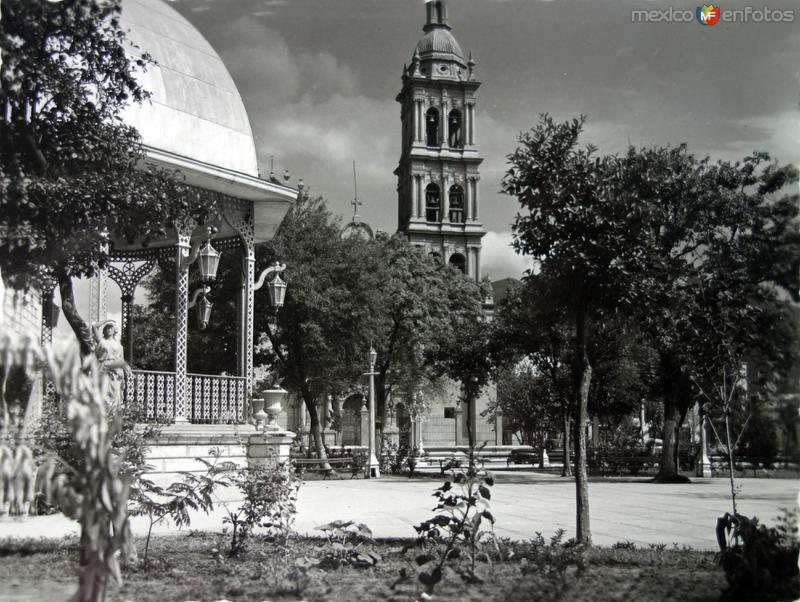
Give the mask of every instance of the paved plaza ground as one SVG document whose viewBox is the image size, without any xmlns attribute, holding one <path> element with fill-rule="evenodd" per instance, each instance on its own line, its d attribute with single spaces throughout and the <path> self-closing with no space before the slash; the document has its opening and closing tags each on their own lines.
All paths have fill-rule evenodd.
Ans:
<svg viewBox="0 0 800 602">
<path fill-rule="evenodd" d="M 684 545 L 701 550 L 716 550 L 714 530 L 717 517 L 730 510 L 728 480 L 723 478 L 695 479 L 690 484 L 668 485 L 652 484 L 646 479 L 604 479 L 590 481 L 591 527 L 595 544 L 610 545 L 619 541 L 631 541 L 639 545 L 662 543 Z M 314 535 L 316 526 L 335 519 L 352 519 L 368 524 L 377 537 L 413 537 L 413 525 L 431 517 L 433 505 L 432 491 L 441 484 L 438 479 L 388 476 L 377 480 L 322 480 L 305 482 L 300 490 L 296 531 Z M 575 517 L 575 489 L 573 480 L 556 476 L 529 472 L 498 473 L 492 501 L 498 535 L 520 540 L 531 538 L 539 530 L 547 537 L 559 528 L 565 529 L 567 538 L 574 535 Z M 740 479 L 739 512 L 771 524 L 781 507 L 798 508 L 799 479 Z M 0 537 L 59 537 L 78 532 L 77 525 L 59 515 L 16 521 L 0 521 Z M 195 515 L 191 528 L 207 531 L 221 531 L 224 508 L 219 504 L 212 515 Z M 135 518 L 132 525 L 136 535 L 146 535 L 146 519 Z M 175 528 L 161 524 L 154 531 L 159 534 L 176 533 Z"/>
</svg>

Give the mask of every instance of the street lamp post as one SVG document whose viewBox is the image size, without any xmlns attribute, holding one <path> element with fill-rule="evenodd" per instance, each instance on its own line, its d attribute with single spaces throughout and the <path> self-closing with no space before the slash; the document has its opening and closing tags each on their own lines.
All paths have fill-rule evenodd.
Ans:
<svg viewBox="0 0 800 602">
<path fill-rule="evenodd" d="M 375 385 L 374 381 L 375 371 L 375 364 L 377 357 L 377 352 L 371 347 L 369 353 L 369 357 L 370 369 L 368 374 L 369 378 L 369 421 L 368 462 L 366 474 L 366 478 L 380 478 L 379 465 L 375 453 Z"/>
</svg>

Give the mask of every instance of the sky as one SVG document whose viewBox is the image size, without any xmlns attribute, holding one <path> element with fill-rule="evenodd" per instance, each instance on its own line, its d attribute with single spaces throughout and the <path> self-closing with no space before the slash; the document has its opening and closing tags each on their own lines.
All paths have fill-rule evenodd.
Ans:
<svg viewBox="0 0 800 602">
<path fill-rule="evenodd" d="M 769 9 L 796 9 L 796 23 L 781 23 L 634 23 L 630 12 L 635 9 L 695 9 L 698 4 L 611 0 L 448 0 L 448 11 L 452 32 L 466 53 L 473 52 L 479 81 L 477 125 L 478 143 L 482 155 L 481 212 L 487 233 L 482 254 L 483 270 L 493 279 L 520 275 L 529 264 L 510 250 L 510 226 L 518 208 L 515 200 L 499 193 L 507 156 L 515 149 L 517 135 L 533 126 L 542 112 L 561 119 L 587 115 L 585 140 L 607 153 L 620 152 L 630 143 L 638 146 L 688 144 L 693 153 L 732 160 L 763 149 L 782 162 L 800 163 L 800 7 L 790 2 L 769 2 Z M 238 87 L 250 117 L 262 173 L 269 173 L 272 156 L 278 175 L 286 169 L 310 186 L 311 193 L 326 196 L 332 209 L 349 220 L 353 195 L 352 160 L 356 160 L 362 217 L 375 228 L 394 232 L 397 226 L 396 167 L 400 152 L 399 105 L 394 99 L 401 86 L 402 66 L 410 61 L 425 20 L 424 0 L 174 0 L 171 4 L 205 35 L 225 62 Z M 744 3 L 725 2 L 724 9 L 743 8 Z"/>
<path fill-rule="evenodd" d="M 621 152 L 629 143 L 640 146 L 687 144 L 694 154 L 726 159 L 742 158 L 754 150 L 765 150 L 782 162 L 800 164 L 800 4 L 772 0 L 751 6 L 796 10 L 795 23 L 663 23 L 632 23 L 631 10 L 672 8 L 695 11 L 696 3 L 611 0 L 448 0 L 448 14 L 453 33 L 466 53 L 473 52 L 479 81 L 477 122 L 478 144 L 482 155 L 481 212 L 487 233 L 482 254 L 483 270 L 493 279 L 519 275 L 529 265 L 508 248 L 517 201 L 499 193 L 507 156 L 516 148 L 516 136 L 534 125 L 542 112 L 563 119 L 587 115 L 585 142 L 595 144 L 604 153 Z M 394 233 L 397 226 L 396 168 L 400 153 L 400 106 L 394 99 L 401 86 L 402 66 L 410 61 L 425 20 L 424 0 L 175 0 L 170 3 L 206 36 L 225 62 L 238 87 L 251 119 L 262 174 L 268 174 L 272 156 L 278 175 L 286 169 L 309 185 L 311 193 L 326 196 L 332 209 L 350 219 L 353 195 L 352 160 L 356 160 L 362 217 L 375 228 Z M 725 2 L 722 9 L 743 8 L 745 3 Z"/>
</svg>

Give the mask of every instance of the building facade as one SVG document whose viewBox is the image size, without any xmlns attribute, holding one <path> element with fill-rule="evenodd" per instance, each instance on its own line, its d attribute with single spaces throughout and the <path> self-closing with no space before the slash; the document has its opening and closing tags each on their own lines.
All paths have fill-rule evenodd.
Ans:
<svg viewBox="0 0 800 602">
<path fill-rule="evenodd" d="M 479 206 L 479 167 L 482 161 L 477 147 L 476 94 L 480 84 L 476 79 L 472 57 L 466 60 L 459 44 L 451 33 L 445 1 L 427 2 L 424 34 L 416 46 L 410 66 L 404 66 L 402 89 L 396 99 L 401 104 L 401 157 L 396 171 L 398 196 L 398 230 L 407 236 L 412 244 L 423 247 L 464 272 L 477 281 L 481 278 L 480 253 L 484 230 L 480 222 Z"/>
</svg>

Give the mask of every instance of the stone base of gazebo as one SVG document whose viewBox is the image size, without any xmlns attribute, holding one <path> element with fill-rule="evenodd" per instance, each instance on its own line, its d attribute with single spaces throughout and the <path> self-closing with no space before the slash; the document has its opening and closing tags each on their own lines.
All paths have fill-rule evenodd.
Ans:
<svg viewBox="0 0 800 602">
<path fill-rule="evenodd" d="M 152 467 L 146 476 L 161 486 L 180 480 L 180 472 L 204 473 L 208 470 L 203 461 L 211 463 L 233 462 L 237 467 L 268 466 L 276 462 L 288 460 L 291 444 L 295 437 L 294 433 L 287 431 L 258 431 L 251 424 L 227 425 L 201 425 L 183 423 L 164 427 L 157 439 L 150 444 L 146 462 Z M 214 458 L 217 450 L 219 454 L 218 459 Z"/>
</svg>

